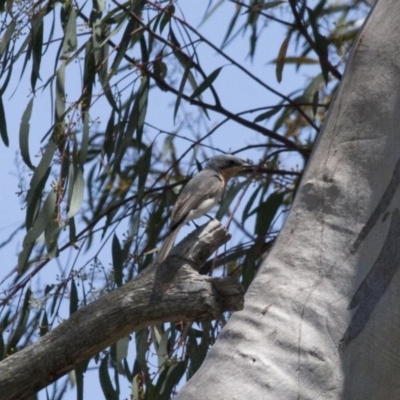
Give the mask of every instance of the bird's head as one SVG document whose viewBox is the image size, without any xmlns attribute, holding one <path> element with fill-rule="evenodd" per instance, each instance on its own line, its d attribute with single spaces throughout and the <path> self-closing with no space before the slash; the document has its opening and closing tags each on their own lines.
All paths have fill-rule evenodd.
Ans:
<svg viewBox="0 0 400 400">
<path fill-rule="evenodd" d="M 239 172 L 250 167 L 253 167 L 251 163 L 249 162 L 234 156 L 230 154 L 226 154 L 222 155 L 218 155 L 213 157 L 209 159 L 206 165 L 206 169 L 212 169 L 222 174 L 225 178 L 229 178 L 235 175 Z"/>
</svg>

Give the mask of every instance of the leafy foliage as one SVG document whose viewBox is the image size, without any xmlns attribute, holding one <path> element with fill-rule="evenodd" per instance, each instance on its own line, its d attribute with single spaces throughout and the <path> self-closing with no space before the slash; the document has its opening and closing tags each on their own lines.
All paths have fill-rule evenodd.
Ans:
<svg viewBox="0 0 400 400">
<path fill-rule="evenodd" d="M 203 272 L 239 276 L 246 288 L 250 285 L 262 257 L 270 248 L 281 226 L 343 71 L 350 47 L 368 10 L 362 1 L 295 0 L 281 1 L 210 1 L 197 22 L 185 17 L 185 2 L 94 0 L 91 4 L 77 1 L 0 2 L 1 19 L 0 64 L 0 135 L 5 146 L 10 144 L 5 97 L 22 90 L 27 75 L 30 87 L 29 99 L 22 109 L 19 136 L 21 158 L 28 170 L 21 178 L 25 200 L 25 232 L 17 266 L 2 283 L 0 356 L 4 358 L 21 349 L 56 325 L 74 311 L 134 277 L 151 263 L 166 231 L 168 212 L 188 174 L 196 173 L 196 168 L 187 169 L 220 150 L 257 157 L 255 172 L 244 182 L 228 188 L 217 217 L 231 216 L 239 241 L 205 265 Z M 130 384 L 133 399 L 170 399 L 181 381 L 189 379 L 200 366 L 225 321 L 180 326 L 168 324 L 137 331 L 131 344 L 127 337 L 90 361 L 98 368 L 100 385 L 106 399 L 120 398 L 122 379 Z M 272 77 L 252 70 L 251 63 L 264 65 L 268 60 L 275 65 L 276 80 L 283 83 L 291 66 L 294 72 L 307 71 L 308 77 L 301 86 L 291 84 L 289 93 L 277 89 Z M 83 398 L 84 373 L 90 360 L 75 370 L 77 397 Z M 249 109 L 243 104 L 240 94 L 242 80 L 248 92 L 259 93 Z M 213 19 L 218 17 L 221 42 L 211 41 L 207 28 Z M 233 214 L 232 201 L 242 189 L 248 191 L 237 214 Z M 54 386 L 49 398 L 62 398 L 67 383 Z M 41 116 L 40 126 L 36 126 L 43 104 L 50 104 L 52 115 L 48 118 Z M 264 49 L 279 37 L 280 43 L 275 54 L 264 55 Z M 57 262 L 60 267 L 60 275 L 48 274 Z M 40 287 L 39 276 L 46 276 L 50 283 Z M 128 346 L 135 347 L 135 360 L 129 357 Z M 39 139 L 31 134 L 33 126 L 42 133 Z M 295 155 L 297 166 L 287 160 L 289 154 Z M 168 112 L 160 112 L 160 106 L 166 104 Z M 222 141 L 217 139 L 219 132 L 225 132 Z M 35 163 L 32 154 L 39 154 L 39 161 Z M 245 47 L 246 55 L 236 54 Z M 210 62 L 210 53 L 217 65 Z"/>
</svg>

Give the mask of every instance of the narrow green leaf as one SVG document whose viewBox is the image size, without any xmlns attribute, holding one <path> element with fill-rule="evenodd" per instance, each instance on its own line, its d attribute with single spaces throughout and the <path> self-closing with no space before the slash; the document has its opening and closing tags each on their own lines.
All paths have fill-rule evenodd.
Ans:
<svg viewBox="0 0 400 400">
<path fill-rule="evenodd" d="M 101 12 L 103 12 L 105 8 L 106 0 L 95 0 L 94 3 L 94 8 L 98 9 Z"/>
<path fill-rule="evenodd" d="M 178 95 L 177 95 L 174 107 L 173 120 L 175 123 L 177 113 L 179 108 L 182 97 L 186 82 L 188 78 L 191 73 L 190 71 L 191 65 L 189 62 L 185 67 L 179 87 L 178 91 Z"/>
<path fill-rule="evenodd" d="M 242 268 L 243 273 L 242 278 L 242 282 L 241 282 L 245 289 L 247 289 L 250 285 L 254 278 L 256 274 L 258 265 L 257 261 L 258 257 L 255 251 L 251 248 L 248 252 L 243 263 Z"/>
<path fill-rule="evenodd" d="M 315 92 L 318 92 L 323 86 L 325 81 L 323 76 L 322 73 L 314 77 L 310 82 L 305 89 L 303 93 L 303 98 L 305 102 L 311 102 L 315 94 Z"/>
<path fill-rule="evenodd" d="M 26 332 L 26 327 L 28 322 L 31 306 L 30 308 L 30 304 L 32 293 L 31 289 L 29 286 L 25 294 L 23 303 L 19 313 L 18 321 L 15 329 L 7 346 L 7 352 L 15 350 L 19 342 L 22 337 Z"/>
<path fill-rule="evenodd" d="M 25 57 L 21 70 L 20 79 L 21 79 L 24 73 L 29 60 L 30 60 L 31 53 L 32 49 L 31 43 L 31 39 L 30 35 L 27 35 L 16 55 L 15 59 L 19 59 L 21 55 L 25 55 Z"/>
<path fill-rule="evenodd" d="M 164 327 L 161 325 L 153 325 L 152 328 L 152 340 L 155 347 L 158 347 L 162 337 L 162 333 L 161 329 Z"/>
<path fill-rule="evenodd" d="M 149 80 L 147 76 L 142 76 L 142 81 L 137 96 L 135 100 L 134 109 L 137 113 L 137 120 L 136 135 L 138 143 L 140 144 L 142 140 L 143 128 L 146 114 L 147 110 L 149 90 Z"/>
<path fill-rule="evenodd" d="M 85 119 L 87 113 L 90 108 L 92 100 L 93 86 L 94 86 L 96 71 L 96 65 L 94 53 L 95 53 L 94 44 L 92 40 L 89 40 L 85 46 L 85 60 L 84 65 L 83 88 L 81 104 L 82 113 Z"/>
<path fill-rule="evenodd" d="M 285 194 L 286 193 L 280 192 L 273 192 L 268 198 L 265 202 L 261 202 L 257 210 L 257 216 L 255 228 L 255 234 L 260 238 L 264 238 L 269 230 L 272 228 L 271 224 L 273 221 L 279 208 L 282 204 Z"/>
<path fill-rule="evenodd" d="M 169 344 L 170 328 L 169 328 L 165 330 L 160 339 L 157 348 L 156 346 L 158 361 L 158 368 L 160 369 L 164 367 L 169 359 L 168 348 Z"/>
<path fill-rule="evenodd" d="M 16 27 L 16 20 L 12 19 L 9 23 L 4 34 L 1 39 L 0 44 L 0 58 L 1 58 L 9 43 L 12 37 Z"/>
<path fill-rule="evenodd" d="M 218 0 L 213 6 L 212 3 L 209 3 L 204 14 L 202 19 L 199 25 L 197 25 L 197 29 L 205 24 L 209 19 L 211 17 L 217 13 L 218 9 L 220 9 L 220 7 L 224 5 L 225 1 L 223 0 Z"/>
<path fill-rule="evenodd" d="M 146 41 L 144 36 L 143 35 L 140 37 L 139 44 L 140 42 L 141 56 L 142 62 L 146 64 L 149 62 L 149 53 L 151 52 L 151 48 L 148 48 L 147 45 Z M 150 43 L 151 45 L 151 42 Z"/>
<path fill-rule="evenodd" d="M 174 15 L 175 11 L 175 7 L 172 2 L 166 8 L 164 12 L 163 11 L 163 16 L 160 23 L 160 32 L 161 34 L 166 25 L 170 22 L 172 15 Z"/>
<path fill-rule="evenodd" d="M 155 61 L 154 59 L 153 68 L 153 73 L 156 78 L 155 81 L 156 84 L 161 90 L 166 91 L 168 90 L 165 85 L 165 79 L 167 75 L 168 71 L 168 69 L 167 64 L 163 62 L 163 54 L 161 50 L 157 55 Z"/>
<path fill-rule="evenodd" d="M 316 114 L 318 109 L 319 99 L 319 91 L 316 91 L 314 94 L 312 102 L 312 106 L 313 116 L 315 117 Z"/>
<path fill-rule="evenodd" d="M 69 308 L 70 316 L 78 310 L 78 306 L 79 302 L 78 293 L 74 278 L 71 279 L 70 297 L 70 301 Z"/>
<path fill-rule="evenodd" d="M 147 180 L 147 177 L 150 171 L 152 154 L 152 146 L 149 146 L 143 155 L 140 159 L 138 163 L 138 201 L 140 200 L 140 202 L 145 189 L 145 185 Z"/>
<path fill-rule="evenodd" d="M 292 56 L 285 56 L 283 60 L 284 64 L 296 64 L 297 66 L 304 65 L 310 65 L 319 64 L 319 62 L 317 59 L 303 56 L 298 57 Z M 272 63 L 277 63 L 278 59 L 275 59 L 270 62 Z"/>
<path fill-rule="evenodd" d="M 321 61 L 323 59 L 328 60 L 328 47 L 329 43 L 325 36 L 322 35 L 319 31 L 318 22 L 317 18 L 319 14 L 307 6 L 306 8 L 308 12 L 309 18 L 314 37 L 315 43 L 318 49 L 318 55 Z M 321 71 L 324 78 L 326 84 L 330 83 L 329 82 L 329 71 L 325 62 L 320 62 Z"/>
<path fill-rule="evenodd" d="M 108 43 L 107 43 L 99 45 L 101 46 L 100 48 L 98 57 L 99 61 L 97 65 L 97 69 L 99 78 L 102 83 L 106 82 L 108 76 L 109 64 L 108 66 L 109 56 L 109 48 Z M 102 37 L 110 35 L 109 34 L 109 27 L 103 27 Z M 112 96 L 112 93 L 109 94 Z"/>
<path fill-rule="evenodd" d="M 77 396 L 77 400 L 83 400 L 84 398 L 84 375 L 87 370 L 89 363 L 90 359 L 81 363 L 75 368 L 74 373 L 75 371 L 76 390 Z"/>
<path fill-rule="evenodd" d="M 200 344 L 198 344 L 198 336 L 195 331 L 196 330 L 191 329 L 189 333 L 189 339 L 187 345 L 187 353 L 190 358 L 190 362 L 188 368 L 187 374 L 189 379 L 193 376 L 196 371 L 201 367 L 208 352 L 209 347 L 210 343 L 209 340 L 208 331 L 213 328 L 206 329 L 209 324 L 208 322 L 203 323 L 203 324 L 203 329 L 202 336 Z"/>
<path fill-rule="evenodd" d="M 43 37 L 43 32 L 44 26 L 42 17 L 38 17 L 33 21 L 31 39 L 32 37 L 32 61 L 31 84 L 31 88 L 34 93 L 37 80 L 40 76 L 40 68 L 42 55 Z"/>
<path fill-rule="evenodd" d="M 161 236 L 161 231 L 166 225 L 168 220 L 168 216 L 165 212 L 168 204 L 167 201 L 167 196 L 161 196 L 160 201 L 155 203 L 154 207 L 149 214 L 149 218 L 146 227 L 147 243 L 144 252 L 155 248 Z M 129 249 L 125 249 L 125 253 L 126 251 Z"/>
<path fill-rule="evenodd" d="M 29 149 L 29 140 L 30 124 L 30 120 L 32 112 L 34 97 L 29 102 L 23 114 L 20 125 L 19 139 L 20 145 L 20 149 L 22 158 L 26 165 L 32 170 L 36 169 L 31 162 L 30 158 Z"/>
<path fill-rule="evenodd" d="M 190 99 L 193 99 L 197 97 L 202 93 L 208 88 L 209 88 L 218 76 L 223 67 L 220 67 L 215 70 L 207 77 L 204 80 L 197 88 L 190 97 Z"/>
<path fill-rule="evenodd" d="M 72 189 L 69 193 L 68 200 L 69 207 L 68 214 L 68 218 L 72 218 L 80 209 L 83 202 L 85 186 L 85 181 L 81 169 L 73 165 L 70 169 L 70 186 L 72 183 Z"/>
<path fill-rule="evenodd" d="M 297 112 L 296 108 L 292 107 L 288 107 L 284 108 L 280 116 L 279 115 L 275 122 L 272 131 L 276 131 L 286 122 L 289 117 Z M 292 101 L 294 104 L 300 102 L 302 103 L 304 101 L 301 95 L 296 97 L 292 97 Z"/>
<path fill-rule="evenodd" d="M 242 217 L 242 225 L 246 221 L 251 214 L 250 215 L 250 210 L 254 203 L 254 202 L 260 191 L 262 189 L 261 186 L 258 186 L 254 191 L 250 197 L 243 210 Z"/>
<path fill-rule="evenodd" d="M 282 109 L 282 105 L 280 106 L 276 106 L 271 109 L 270 110 L 260 114 L 254 119 L 254 122 L 260 122 L 267 119 L 271 118 L 272 116 L 276 114 Z"/>
<path fill-rule="evenodd" d="M 48 284 L 45 286 L 44 295 L 46 298 L 47 296 L 52 290 L 55 286 L 54 284 Z"/>
<path fill-rule="evenodd" d="M 276 73 L 277 81 L 280 83 L 282 79 L 283 68 L 285 63 L 285 59 L 288 47 L 289 42 L 291 37 L 291 33 L 289 33 L 283 42 L 280 48 L 277 59 L 276 66 Z"/>
<path fill-rule="evenodd" d="M 43 316 L 40 325 L 40 336 L 44 336 L 49 330 L 49 323 L 46 310 L 44 310 Z"/>
<path fill-rule="evenodd" d="M 63 121 L 65 110 L 65 104 L 66 100 L 65 91 L 65 69 L 66 65 L 63 61 L 57 71 L 56 77 L 57 75 L 56 82 L 56 98 L 55 100 L 56 104 L 55 108 L 56 116 L 56 121 L 59 122 Z"/>
<path fill-rule="evenodd" d="M 222 42 L 222 46 L 223 48 L 229 38 L 240 14 L 241 8 L 242 7 L 240 4 L 236 3 L 236 8 L 235 13 L 230 22 L 226 33 L 224 38 Z"/>
<path fill-rule="evenodd" d="M 133 379 L 132 382 L 131 396 L 131 400 L 141 400 L 143 396 L 142 395 L 143 388 L 142 387 L 142 378 L 140 374 L 136 374 Z"/>
<path fill-rule="evenodd" d="M 149 80 L 147 76 L 142 76 L 140 86 L 136 93 L 130 98 L 135 98 L 131 110 L 127 107 L 125 115 L 123 119 L 128 121 L 126 130 L 121 132 L 117 137 L 116 154 L 113 167 L 115 172 L 119 171 L 121 162 L 125 153 L 127 150 L 132 140 L 134 132 L 136 131 L 137 143 L 138 147 L 142 145 L 141 141 L 143 130 L 144 122 L 147 110 L 147 105 L 149 90 Z M 125 116 L 130 112 L 128 117 Z"/>
<path fill-rule="evenodd" d="M 96 0 L 94 0 L 92 10 L 90 16 L 90 25 L 92 33 L 93 53 L 96 65 L 100 64 L 102 60 L 101 57 L 101 52 L 100 50 L 102 46 L 101 45 L 103 39 L 102 34 L 102 27 L 101 18 L 103 9 L 102 8 L 102 4 Z"/>
<path fill-rule="evenodd" d="M 11 79 L 12 74 L 13 70 L 13 66 L 16 64 L 11 63 L 7 69 L 7 74 L 3 81 L 2 85 L 0 89 L 0 97 L 6 92 L 8 85 Z"/>
<path fill-rule="evenodd" d="M 177 59 L 186 72 L 187 70 L 187 79 L 191 85 L 193 90 L 197 90 L 197 83 L 193 75 L 190 71 L 191 68 L 199 69 L 194 62 L 193 59 L 195 57 L 195 53 L 190 57 L 181 50 L 182 48 L 173 31 L 170 27 L 170 38 L 172 43 L 174 44 L 175 48 L 174 54 Z"/>
<path fill-rule="evenodd" d="M 126 24 L 127 20 L 131 19 L 127 13 L 123 11 L 118 11 L 118 8 L 114 8 L 108 13 L 103 17 L 102 22 L 104 25 L 113 26 L 113 30 L 110 31 L 109 36 L 105 37 L 102 44 L 105 44 L 110 38 L 111 37 L 116 35 L 121 29 Z"/>
<path fill-rule="evenodd" d="M 74 218 L 70 218 L 68 221 L 69 231 L 69 240 L 72 245 L 75 245 L 76 239 L 76 227 L 75 220 Z"/>
<path fill-rule="evenodd" d="M 146 328 L 135 333 L 136 349 L 136 356 L 138 364 L 142 371 L 146 371 L 147 369 L 147 358 L 146 356 L 149 349 L 149 345 L 147 340 L 147 336 L 148 332 Z"/>
<path fill-rule="evenodd" d="M 249 55 L 250 53 L 250 58 L 253 59 L 255 52 L 257 41 L 258 35 L 256 23 L 255 22 L 250 24 L 252 29 L 252 32 L 250 36 L 250 50 Z M 254 14 L 258 16 L 260 14 L 256 13 L 253 13 L 254 16 Z"/>
<path fill-rule="evenodd" d="M 109 84 L 107 79 L 101 79 L 102 89 L 103 87 L 103 92 L 108 102 L 114 111 L 116 111 L 119 115 L 121 112 L 121 111 L 118 106 L 112 93 L 112 90 L 110 85 Z"/>
<path fill-rule="evenodd" d="M 48 50 L 52 43 L 54 43 L 54 35 L 56 23 L 56 18 L 52 18 L 50 27 L 49 32 L 47 38 L 47 42 L 45 45 L 42 53 L 45 54 L 46 54 Z M 49 12 L 53 11 L 53 9 L 51 3 L 48 3 L 49 7 L 48 6 L 47 12 Z"/>
<path fill-rule="evenodd" d="M 127 51 L 129 45 L 133 46 L 134 42 L 140 39 L 141 35 L 144 33 L 140 29 L 140 34 L 132 36 L 132 32 L 133 32 L 138 28 L 137 23 L 133 18 L 129 18 L 126 28 L 123 35 L 118 47 L 116 50 L 116 54 L 112 64 L 109 71 L 108 79 L 107 84 L 111 78 L 118 70 L 119 66 L 125 55 Z"/>
<path fill-rule="evenodd" d="M 191 58 L 183 52 L 179 50 L 182 48 L 182 47 L 177 38 L 172 28 L 173 27 L 170 27 L 169 34 L 171 42 L 175 47 L 176 49 L 176 55 L 181 64 L 184 68 L 187 66 L 187 63 L 192 63 Z"/>
<path fill-rule="evenodd" d="M 106 400 L 118 400 L 119 398 L 117 391 L 114 388 L 111 381 L 108 370 L 108 361 L 109 355 L 106 355 L 101 362 L 99 370 L 99 377 L 101 386 L 104 396 Z"/>
<path fill-rule="evenodd" d="M 157 400 L 170 400 L 172 397 L 172 392 L 175 386 L 179 383 L 185 372 L 186 368 L 186 363 L 183 361 L 179 361 L 170 365 L 161 373 L 157 383 L 156 389 L 156 393 L 159 393 Z"/>
<path fill-rule="evenodd" d="M 27 232 L 31 229 L 37 217 L 40 208 L 42 197 L 42 193 L 44 189 L 46 183 L 51 171 L 50 166 L 45 172 L 40 181 L 36 182 L 34 187 L 31 182 L 31 188 L 29 189 L 26 202 L 27 202 L 27 208 L 25 220 L 25 225 Z M 36 173 L 39 168 L 35 169 L 34 177 Z"/>
<path fill-rule="evenodd" d="M 60 233 L 63 228 L 59 226 L 57 219 L 57 210 L 54 210 L 53 217 L 49 223 L 46 227 L 44 233 L 45 243 L 49 258 L 52 259 L 58 256 L 59 252 L 57 240 Z"/>
<path fill-rule="evenodd" d="M 123 265 L 125 260 L 124 257 L 124 252 L 121 246 L 118 238 L 116 234 L 114 234 L 112 244 L 112 256 L 114 275 L 114 279 L 118 287 L 122 286 L 123 282 Z"/>
<path fill-rule="evenodd" d="M 229 207 L 232 203 L 233 200 L 240 191 L 247 185 L 247 181 L 242 181 L 230 186 L 228 190 L 225 193 L 223 198 L 222 203 L 216 215 L 216 220 L 220 220 L 225 216 L 229 209 Z"/>
<path fill-rule="evenodd" d="M 80 152 L 79 157 L 79 165 L 83 172 L 84 168 L 84 165 L 86 161 L 88 149 L 89 139 L 89 117 L 88 113 L 85 113 L 83 122 L 82 137 Z"/>
<path fill-rule="evenodd" d="M 266 10 L 271 8 L 276 7 L 286 2 L 285 0 L 278 0 L 274 1 L 270 1 L 266 3 L 258 5 L 256 6 L 259 7 L 260 11 L 262 10 Z"/>
<path fill-rule="evenodd" d="M 131 141 L 132 136 L 134 132 L 134 127 L 130 127 L 129 114 L 129 108 L 131 103 L 133 108 L 134 99 L 134 95 L 131 95 L 125 107 L 124 114 L 118 115 L 118 119 L 115 125 L 114 135 L 115 143 L 114 157 L 112 167 L 113 174 L 120 173 L 121 169 L 121 162 L 129 144 Z"/>
<path fill-rule="evenodd" d="M 123 373 L 128 381 L 133 381 L 134 377 L 133 372 L 133 367 L 131 371 L 129 364 L 128 366 L 128 363 L 129 359 L 125 358 L 124 358 L 122 362 L 123 366 Z"/>
<path fill-rule="evenodd" d="M 38 216 L 35 221 L 33 226 L 27 233 L 24 238 L 23 243 L 23 248 L 18 258 L 18 273 L 22 274 L 26 271 L 27 263 L 35 242 L 44 231 L 53 216 L 54 211 L 56 203 L 57 195 L 52 189 L 46 199 L 41 210 L 39 212 Z"/>
<path fill-rule="evenodd" d="M 0 135 L 4 144 L 8 147 L 9 146 L 9 142 L 7 129 L 6 116 L 3 103 L 2 96 L 0 96 Z"/>
<path fill-rule="evenodd" d="M 117 341 L 116 346 L 116 355 L 115 362 L 117 363 L 121 363 L 123 359 L 127 358 L 128 353 L 130 338 L 131 337 L 127 336 Z"/>
<path fill-rule="evenodd" d="M 64 288 L 63 286 L 59 285 L 56 289 L 53 296 L 52 297 L 52 302 L 50 310 L 50 316 L 53 316 L 54 314 L 57 303 L 60 305 L 62 300 L 62 295 L 60 295 L 60 292 L 65 289 Z"/>
<path fill-rule="evenodd" d="M 112 111 L 105 130 L 103 147 L 102 151 L 104 152 L 107 157 L 107 161 L 109 162 L 114 151 L 115 145 L 115 126 L 114 122 L 115 116 L 115 112 L 113 109 Z"/>
<path fill-rule="evenodd" d="M 70 146 L 66 145 L 66 141 L 62 138 L 59 143 L 59 148 L 58 146 L 59 152 L 64 156 L 61 159 L 61 163 L 59 171 L 59 182 L 63 182 L 63 188 L 66 188 L 65 182 L 67 182 L 72 165 L 71 161 L 75 162 L 76 157 L 78 152 L 77 149 L 77 140 L 73 140 L 72 147 L 72 152 L 71 154 Z"/>
<path fill-rule="evenodd" d="M 72 6 L 65 6 L 69 8 L 68 22 L 64 30 L 64 34 L 62 50 L 62 56 L 61 54 L 62 59 L 67 59 L 70 53 L 77 48 L 76 19 L 77 14 L 75 8 Z"/>
<path fill-rule="evenodd" d="M 44 232 L 44 230 L 52 218 L 55 207 L 57 196 L 56 192 L 53 190 L 51 190 L 48 195 L 31 230 L 30 230 L 26 236 L 30 236 L 30 239 L 34 241 Z"/>
<path fill-rule="evenodd" d="M 162 12 L 158 12 L 150 21 L 148 24 L 149 27 L 153 22 L 153 25 L 151 29 L 152 32 L 157 32 L 158 27 L 161 19 L 164 17 L 164 13 Z"/>
</svg>

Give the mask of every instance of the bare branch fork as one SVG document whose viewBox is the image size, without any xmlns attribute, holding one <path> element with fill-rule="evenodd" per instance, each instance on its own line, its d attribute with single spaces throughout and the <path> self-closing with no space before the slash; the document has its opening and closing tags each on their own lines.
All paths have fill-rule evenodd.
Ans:
<svg viewBox="0 0 400 400">
<path fill-rule="evenodd" d="M 74 313 L 69 319 L 28 347 L 0 362 L 0 394 L 9 400 L 28 398 L 100 351 L 136 330 L 168 321 L 199 321 L 220 318 L 223 312 L 242 310 L 244 303 L 244 295 L 242 287 L 235 278 L 215 278 L 201 275 L 197 272 L 214 251 L 229 240 L 231 236 L 218 220 L 212 220 L 194 231 L 175 247 L 163 263 L 151 265 L 138 276 L 123 286 Z"/>
</svg>

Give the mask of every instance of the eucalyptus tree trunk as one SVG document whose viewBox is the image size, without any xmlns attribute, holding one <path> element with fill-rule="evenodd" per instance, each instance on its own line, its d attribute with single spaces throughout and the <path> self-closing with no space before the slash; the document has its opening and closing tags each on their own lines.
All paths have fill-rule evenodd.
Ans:
<svg viewBox="0 0 400 400">
<path fill-rule="evenodd" d="M 380 0 L 376 4 L 357 41 L 329 116 L 305 173 L 292 209 L 278 240 L 246 295 L 244 310 L 233 315 L 201 368 L 176 397 L 180 400 L 207 399 L 351 399 L 400 399 L 400 393 L 400 232 L 400 0 Z"/>
</svg>

